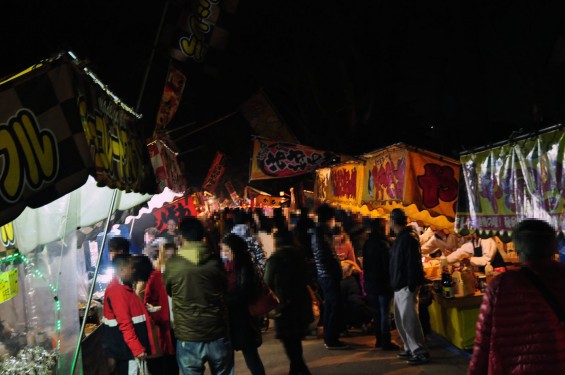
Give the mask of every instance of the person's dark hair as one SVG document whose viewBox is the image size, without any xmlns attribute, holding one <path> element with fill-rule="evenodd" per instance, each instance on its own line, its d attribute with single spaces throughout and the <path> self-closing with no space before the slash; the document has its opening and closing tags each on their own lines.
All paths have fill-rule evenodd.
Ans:
<svg viewBox="0 0 565 375">
<path fill-rule="evenodd" d="M 383 237 L 387 236 L 386 235 L 386 220 L 383 218 L 376 218 L 371 220 L 370 224 L 371 234 Z"/>
<path fill-rule="evenodd" d="M 241 265 L 248 262 L 252 262 L 251 256 L 248 251 L 248 246 L 246 241 L 238 235 L 230 233 L 225 236 L 224 237 L 221 242 L 222 243 L 230 247 L 231 251 L 232 250 L 235 262 Z"/>
<path fill-rule="evenodd" d="M 390 218 L 390 220 L 397 225 L 402 226 L 408 225 L 407 224 L 407 217 L 403 209 L 400 208 L 396 208 L 391 211 Z"/>
<path fill-rule="evenodd" d="M 145 229 L 144 233 L 149 235 L 158 236 L 160 232 L 156 227 L 149 227 Z"/>
<path fill-rule="evenodd" d="M 125 253 L 129 253 L 130 243 L 126 238 L 120 236 L 116 236 L 111 238 L 110 238 L 108 242 L 108 247 L 109 251 L 113 252 L 122 250 Z"/>
<path fill-rule="evenodd" d="M 146 282 L 149 278 L 154 268 L 150 259 L 150 258 L 144 255 L 136 255 L 132 257 L 133 264 L 134 266 L 133 281 L 141 281 Z"/>
<path fill-rule="evenodd" d="M 261 277 L 260 273 L 256 268 L 253 262 L 252 257 L 248 249 L 247 242 L 236 234 L 228 234 L 223 238 L 221 242 L 229 247 L 233 253 L 233 262 L 236 275 L 236 285 L 243 291 L 243 299 L 248 301 L 253 301 L 256 299 L 258 291 L 258 286 L 261 281 Z"/>
<path fill-rule="evenodd" d="M 259 223 L 259 231 L 261 231 L 269 234 L 272 233 L 273 227 L 273 222 L 264 214 L 262 209 L 258 208 L 255 210 L 255 214 L 257 215 Z"/>
<path fill-rule="evenodd" d="M 243 209 L 239 209 L 234 212 L 234 218 L 233 220 L 235 225 L 242 224 L 249 224 L 251 221 L 251 215 Z"/>
<path fill-rule="evenodd" d="M 279 248 L 285 246 L 294 246 L 296 245 L 296 241 L 295 237 L 291 231 L 285 230 L 281 230 L 283 231 L 277 231 L 273 236 L 275 243 L 275 248 Z"/>
<path fill-rule="evenodd" d="M 117 270 L 126 265 L 130 262 L 132 255 L 128 253 L 121 253 L 115 255 L 112 260 L 112 265 L 115 270 Z"/>
<path fill-rule="evenodd" d="M 177 250 L 177 245 L 175 243 L 171 242 L 168 242 L 163 245 L 164 250 Z"/>
<path fill-rule="evenodd" d="M 179 227 L 182 235 L 185 240 L 190 241 L 201 241 L 204 237 L 205 232 L 204 227 L 201 221 L 194 217 L 186 217 L 181 220 Z"/>
<path fill-rule="evenodd" d="M 327 204 L 322 204 L 316 209 L 316 213 L 319 222 L 324 223 L 328 222 L 330 220 L 335 217 L 335 212 L 334 208 Z"/>
<path fill-rule="evenodd" d="M 517 252 L 523 256 L 525 260 L 538 260 L 551 258 L 556 251 L 557 245 L 556 231 L 552 226 L 543 220 L 533 219 L 524 219 L 513 228 L 512 238 Z"/>
</svg>

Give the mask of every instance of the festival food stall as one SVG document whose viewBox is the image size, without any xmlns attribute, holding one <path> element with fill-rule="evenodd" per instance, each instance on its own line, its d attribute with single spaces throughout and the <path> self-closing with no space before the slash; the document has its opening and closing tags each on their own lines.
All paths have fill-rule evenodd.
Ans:
<svg viewBox="0 0 565 375">
<path fill-rule="evenodd" d="M 510 141 L 503 142 L 493 147 L 466 152 L 461 155 L 462 176 L 455 225 L 456 232 L 464 234 L 476 232 L 482 239 L 495 236 L 506 243 L 498 246 L 506 251 L 504 257 L 507 267 L 514 267 L 520 262 L 509 243 L 513 227 L 523 218 L 536 218 L 548 221 L 558 232 L 563 231 L 563 190 L 565 176 L 563 172 L 565 145 L 565 133 L 561 127 L 553 127 L 532 135 L 526 135 Z M 476 330 L 476 322 L 482 297 L 478 292 L 462 300 L 458 298 L 447 299 L 440 297 L 437 305 L 432 305 L 431 310 L 442 311 L 442 314 L 431 314 L 436 320 L 431 322 L 434 330 L 447 337 L 458 347 L 464 349 L 472 348 Z M 461 323 L 457 325 L 449 324 L 457 319 Z"/>
<path fill-rule="evenodd" d="M 349 160 L 342 164 L 328 168 L 316 169 L 315 195 L 318 200 L 332 204 L 341 208 L 373 217 L 386 217 L 395 208 L 403 208 L 410 219 L 438 229 L 445 229 L 453 232 L 459 175 L 459 163 L 449 158 L 421 149 L 400 143 L 362 155 L 356 160 Z"/>
<path fill-rule="evenodd" d="M 86 271 L 80 265 L 81 229 L 104 220 L 107 226 L 113 214 L 147 201 L 155 189 L 145 147 L 134 124 L 141 117 L 124 104 L 70 53 L 62 53 L 0 83 L 0 223 L 2 230 L 2 242 L 0 258 L 0 314 L 3 329 L 0 338 L 0 372 L 4 374 L 50 374 L 54 372 L 69 374 L 82 359 L 76 356 L 81 340 L 79 296 L 89 285 L 81 285 Z M 87 302 L 82 321 L 90 319 Z"/>
<path fill-rule="evenodd" d="M 401 144 L 395 145 L 363 155 L 364 163 L 350 161 L 342 165 L 317 170 L 315 193 L 318 199 L 367 216 L 376 217 L 387 217 L 394 208 L 403 208 L 411 221 L 435 229 L 454 232 L 455 211 L 458 194 L 460 167 L 458 161 L 424 150 Z M 475 326 L 482 295 L 475 292 L 474 284 L 471 292 L 456 298 L 447 299 L 440 293 L 434 293 L 434 298 L 429 310 L 432 329 L 455 345 L 464 349 L 472 347 L 475 331 Z M 425 260 L 424 267 L 428 278 L 437 282 L 440 278 L 439 260 Z"/>
</svg>

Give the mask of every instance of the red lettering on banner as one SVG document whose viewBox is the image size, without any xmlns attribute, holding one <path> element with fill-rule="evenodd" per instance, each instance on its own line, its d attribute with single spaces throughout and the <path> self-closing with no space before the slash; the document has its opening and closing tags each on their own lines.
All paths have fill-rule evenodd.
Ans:
<svg viewBox="0 0 565 375">
<path fill-rule="evenodd" d="M 191 196 L 184 196 L 178 200 L 168 205 L 164 206 L 157 210 L 153 211 L 156 221 L 155 227 L 160 230 L 163 230 L 167 228 L 167 220 L 173 219 L 179 224 L 181 220 L 185 217 L 190 216 L 195 216 L 196 214 L 194 205 L 192 201 L 193 197 Z"/>
<path fill-rule="evenodd" d="M 392 161 L 385 162 L 379 165 L 375 165 L 372 170 L 372 175 L 375 191 L 375 200 L 380 201 L 387 199 L 396 200 L 403 200 L 403 194 L 405 170 L 405 164 L 406 160 L 404 156 L 398 161 L 397 167 L 395 169 Z"/>
<path fill-rule="evenodd" d="M 330 173 L 330 178 L 332 186 L 333 191 L 333 195 L 337 197 L 343 197 L 347 198 L 352 199 L 356 197 L 357 185 L 356 187 L 357 177 L 357 169 L 348 170 L 344 169 L 340 169 L 335 171 L 332 170 Z"/>
<path fill-rule="evenodd" d="M 422 202 L 425 208 L 431 208 L 437 206 L 440 202 L 440 200 L 447 202 L 456 199 L 458 191 L 458 183 L 455 178 L 453 168 L 430 163 L 424 166 L 424 175 L 418 176 L 417 179 L 419 187 L 423 190 L 423 195 Z"/>
</svg>

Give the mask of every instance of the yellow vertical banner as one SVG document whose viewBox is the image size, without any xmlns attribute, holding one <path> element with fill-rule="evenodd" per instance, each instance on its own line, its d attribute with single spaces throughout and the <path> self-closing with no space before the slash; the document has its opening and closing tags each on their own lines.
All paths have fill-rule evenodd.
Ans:
<svg viewBox="0 0 565 375">
<path fill-rule="evenodd" d="M 333 202 L 354 205 L 358 205 L 361 198 L 364 173 L 364 165 L 357 163 L 353 163 L 330 168 L 329 180 L 329 199 Z"/>
<path fill-rule="evenodd" d="M 18 270 L 17 268 L 0 274 L 0 303 L 5 302 L 17 296 L 18 292 Z"/>
<path fill-rule="evenodd" d="M 329 198 L 330 176 L 330 172 L 331 172 L 330 168 L 324 168 L 316 170 L 316 177 L 314 191 L 314 197 L 320 201 L 325 202 Z"/>
</svg>

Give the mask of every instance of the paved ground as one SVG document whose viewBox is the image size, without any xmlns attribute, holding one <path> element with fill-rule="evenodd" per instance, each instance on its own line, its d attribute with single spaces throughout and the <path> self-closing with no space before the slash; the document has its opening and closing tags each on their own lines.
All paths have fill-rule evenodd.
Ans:
<svg viewBox="0 0 565 375">
<path fill-rule="evenodd" d="M 404 360 L 397 359 L 396 352 L 389 352 L 373 349 L 374 338 L 355 331 L 350 333 L 349 337 L 344 337 L 343 341 L 352 344 L 355 348 L 345 351 L 329 351 L 324 348 L 321 338 L 309 338 L 303 342 L 305 358 L 312 374 L 332 374 L 361 375 L 365 374 L 408 375 L 422 374 L 445 375 L 462 375 L 466 373 L 470 356 L 469 353 L 460 351 L 450 345 L 438 336 L 432 335 L 429 340 L 429 345 L 431 360 L 428 364 L 416 366 L 406 364 Z M 267 375 L 279 375 L 288 374 L 288 360 L 279 341 L 275 339 L 273 329 L 271 329 L 263 336 L 264 342 L 259 351 L 265 366 Z M 236 359 L 235 374 L 240 375 L 249 373 L 245 365 L 241 352 L 236 352 Z M 393 340 L 399 341 L 395 331 L 393 331 Z"/>
</svg>

